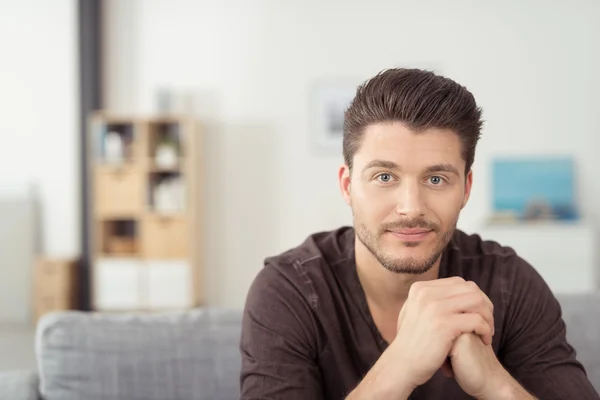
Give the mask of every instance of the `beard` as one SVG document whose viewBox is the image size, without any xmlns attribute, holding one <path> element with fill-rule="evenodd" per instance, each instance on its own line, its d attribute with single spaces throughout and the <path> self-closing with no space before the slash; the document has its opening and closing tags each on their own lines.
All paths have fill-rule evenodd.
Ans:
<svg viewBox="0 0 600 400">
<path fill-rule="evenodd" d="M 384 268 L 389 271 L 398 274 L 404 274 L 419 275 L 428 272 L 435 264 L 442 254 L 447 245 L 450 241 L 456 228 L 456 222 L 452 224 L 450 229 L 442 232 L 439 225 L 422 219 L 416 219 L 382 224 L 376 232 L 371 231 L 362 223 L 355 218 L 355 230 L 357 238 L 373 255 Z M 379 239 L 388 231 L 403 228 L 421 228 L 431 230 L 436 236 L 434 249 L 431 253 L 420 259 L 413 257 L 395 257 L 386 253 L 380 244 Z M 417 247 L 422 244 L 419 242 L 405 242 L 402 246 L 411 247 Z"/>
</svg>

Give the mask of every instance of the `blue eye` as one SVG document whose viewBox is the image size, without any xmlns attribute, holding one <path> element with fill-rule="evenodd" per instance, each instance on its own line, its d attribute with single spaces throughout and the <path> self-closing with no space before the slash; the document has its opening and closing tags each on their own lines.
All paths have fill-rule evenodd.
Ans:
<svg viewBox="0 0 600 400">
<path fill-rule="evenodd" d="M 437 176 L 434 176 L 430 177 L 430 182 L 435 185 L 438 185 L 442 183 L 443 181 L 443 179 L 441 177 Z"/>
<path fill-rule="evenodd" d="M 386 183 L 390 182 L 392 178 L 390 174 L 386 173 L 382 173 L 384 174 L 380 174 L 378 177 L 382 182 Z"/>
</svg>

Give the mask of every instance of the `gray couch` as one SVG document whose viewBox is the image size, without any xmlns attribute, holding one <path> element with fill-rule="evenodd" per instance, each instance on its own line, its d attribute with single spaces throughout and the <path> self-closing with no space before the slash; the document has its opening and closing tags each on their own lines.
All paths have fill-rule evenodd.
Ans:
<svg viewBox="0 0 600 400">
<path fill-rule="evenodd" d="M 239 378 L 240 358 L 238 348 L 241 316 L 239 311 L 206 308 L 183 313 L 119 315 L 87 314 L 75 312 L 56 313 L 42 319 L 36 334 L 37 371 L 20 371 L 0 373 L 0 400 L 94 400 L 98 399 L 149 400 L 231 400 L 239 398 Z M 568 338 L 578 351 L 579 358 L 587 368 L 588 375 L 596 389 L 600 391 L 600 294 L 559 296 L 568 330 Z"/>
</svg>

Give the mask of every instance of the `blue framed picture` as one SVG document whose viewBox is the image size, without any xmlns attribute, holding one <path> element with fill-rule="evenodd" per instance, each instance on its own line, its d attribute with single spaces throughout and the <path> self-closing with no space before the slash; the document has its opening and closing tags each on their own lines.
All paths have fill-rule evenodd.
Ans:
<svg viewBox="0 0 600 400">
<path fill-rule="evenodd" d="M 532 220 L 578 220 L 577 202 L 575 178 L 575 163 L 572 157 L 507 157 L 505 158 L 496 158 L 492 165 L 492 194 L 494 215 L 512 215 L 515 219 Z"/>
</svg>

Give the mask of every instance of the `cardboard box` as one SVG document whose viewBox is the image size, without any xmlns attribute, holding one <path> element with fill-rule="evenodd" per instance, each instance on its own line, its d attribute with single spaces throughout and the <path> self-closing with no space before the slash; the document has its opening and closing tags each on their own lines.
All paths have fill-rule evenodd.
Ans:
<svg viewBox="0 0 600 400">
<path fill-rule="evenodd" d="M 32 292 L 33 298 L 33 312 L 34 322 L 36 322 L 44 315 L 50 312 L 64 310 L 75 309 L 77 305 L 77 268 L 78 264 L 77 260 L 71 259 L 39 258 L 34 268 L 34 275 Z"/>
</svg>

